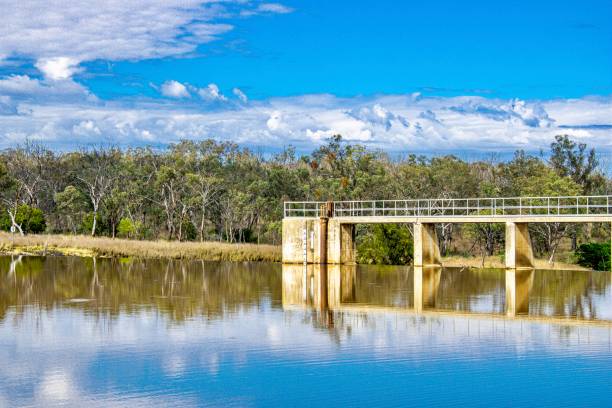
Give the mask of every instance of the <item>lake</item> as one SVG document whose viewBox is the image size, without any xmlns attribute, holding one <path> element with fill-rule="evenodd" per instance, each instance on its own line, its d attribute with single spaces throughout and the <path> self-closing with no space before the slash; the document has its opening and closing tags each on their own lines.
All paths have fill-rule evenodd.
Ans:
<svg viewBox="0 0 612 408">
<path fill-rule="evenodd" d="M 521 271 L 359 266 L 305 267 L 258 263 L 226 263 L 63 257 L 5 257 L 0 257 L 0 406 L 344 406 L 610 406 L 612 402 L 612 275 L 608 272 L 562 271 Z"/>
</svg>

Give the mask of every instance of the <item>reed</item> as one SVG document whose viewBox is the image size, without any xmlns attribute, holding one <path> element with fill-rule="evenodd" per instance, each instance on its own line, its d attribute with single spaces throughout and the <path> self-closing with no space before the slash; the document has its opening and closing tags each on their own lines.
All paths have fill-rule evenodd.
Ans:
<svg viewBox="0 0 612 408">
<path fill-rule="evenodd" d="M 31 235 L 21 236 L 4 233 L 0 233 L 0 253 L 11 254 L 36 254 L 40 255 L 55 254 L 86 256 L 116 257 L 157 258 L 196 259 L 215 261 L 248 261 L 281 262 L 281 251 L 280 246 L 248 244 L 232 244 L 216 242 L 181 242 L 160 240 L 156 241 L 143 241 L 79 235 Z"/>
</svg>

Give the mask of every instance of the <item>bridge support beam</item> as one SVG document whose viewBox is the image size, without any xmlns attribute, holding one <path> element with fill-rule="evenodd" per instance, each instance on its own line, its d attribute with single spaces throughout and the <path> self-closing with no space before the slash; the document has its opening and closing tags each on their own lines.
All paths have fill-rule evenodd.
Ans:
<svg viewBox="0 0 612 408">
<path fill-rule="evenodd" d="M 413 231 L 414 245 L 414 267 L 419 266 L 442 265 L 437 236 L 435 228 L 435 224 L 427 223 L 415 223 Z"/>
<path fill-rule="evenodd" d="M 522 223 L 506 222 L 505 245 L 505 260 L 506 268 L 534 268 L 534 259 L 532 246 L 527 223 Z"/>
</svg>

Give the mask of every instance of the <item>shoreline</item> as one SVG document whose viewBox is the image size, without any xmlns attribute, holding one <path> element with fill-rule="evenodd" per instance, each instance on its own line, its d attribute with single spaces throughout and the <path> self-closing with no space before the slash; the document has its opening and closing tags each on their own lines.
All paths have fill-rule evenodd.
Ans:
<svg viewBox="0 0 612 408">
<path fill-rule="evenodd" d="M 4 232 L 0 232 L 0 255 L 21 255 L 44 256 L 48 255 L 65 256 L 96 257 L 123 257 L 165 259 L 175 259 L 240 262 L 282 262 L 281 246 L 249 244 L 232 244 L 212 241 L 198 242 L 183 242 L 159 240 L 155 241 L 141 241 L 117 238 L 95 237 L 80 235 L 28 235 L 24 236 L 14 235 Z M 506 268 L 499 256 L 486 257 L 483 266 L 482 258 L 451 255 L 443 258 L 443 267 L 452 267 L 482 269 L 493 268 Z M 575 264 L 560 262 L 549 264 L 546 259 L 535 259 L 535 269 L 562 270 L 579 270 L 590 271 L 591 269 Z"/>
<path fill-rule="evenodd" d="M 242 262 L 246 261 L 263 262 L 281 262 L 281 247 L 270 245 L 244 244 L 233 244 L 210 241 L 201 242 L 153 241 L 141 241 L 116 238 L 96 237 L 81 235 L 33 235 L 19 236 L 2 232 L 0 236 L 0 254 L 11 255 L 54 255 L 96 257 L 124 257 L 164 259 L 180 259 Z"/>
</svg>

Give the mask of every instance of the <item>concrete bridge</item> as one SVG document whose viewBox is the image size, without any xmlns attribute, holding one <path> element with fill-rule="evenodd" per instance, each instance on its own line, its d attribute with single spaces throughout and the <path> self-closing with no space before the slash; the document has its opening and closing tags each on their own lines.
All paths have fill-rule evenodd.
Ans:
<svg viewBox="0 0 612 408">
<path fill-rule="evenodd" d="M 388 200 L 360 201 L 296 202 L 284 202 L 283 237 L 283 263 L 306 264 L 355 264 L 355 224 L 408 223 L 413 224 L 414 252 L 414 266 L 442 265 L 435 226 L 438 223 L 504 223 L 506 227 L 505 242 L 505 262 L 507 268 L 534 268 L 534 259 L 528 228 L 528 223 L 573 223 L 612 222 L 612 196 L 573 196 L 569 197 L 521 197 L 491 198 Z"/>
</svg>

